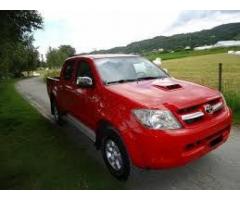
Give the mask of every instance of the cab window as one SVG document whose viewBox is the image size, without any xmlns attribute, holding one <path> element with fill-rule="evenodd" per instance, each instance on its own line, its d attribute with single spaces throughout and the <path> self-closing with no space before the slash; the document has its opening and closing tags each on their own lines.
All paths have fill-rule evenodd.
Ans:
<svg viewBox="0 0 240 200">
<path fill-rule="evenodd" d="M 74 71 L 73 65 L 74 67 L 74 63 L 72 60 L 71 62 L 67 62 L 63 73 L 64 80 L 71 80 L 73 75 L 73 69 Z"/>
<path fill-rule="evenodd" d="M 93 78 L 89 64 L 85 61 L 80 61 L 77 66 L 77 72 L 76 77 L 88 77 L 93 79 Z"/>
</svg>

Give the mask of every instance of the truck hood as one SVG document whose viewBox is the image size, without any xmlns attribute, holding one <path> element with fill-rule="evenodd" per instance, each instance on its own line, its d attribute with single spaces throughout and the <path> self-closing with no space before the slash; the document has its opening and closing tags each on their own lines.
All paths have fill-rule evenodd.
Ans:
<svg viewBox="0 0 240 200">
<path fill-rule="evenodd" d="M 151 108 L 160 108 L 164 107 L 176 109 L 180 109 L 204 103 L 213 99 L 219 97 L 219 92 L 215 90 L 193 83 L 172 78 L 164 78 L 166 79 L 149 80 L 134 82 L 130 82 L 110 85 L 106 87 L 109 91 L 115 94 L 127 98 L 131 101 L 134 101 L 140 105 L 144 107 Z"/>
</svg>

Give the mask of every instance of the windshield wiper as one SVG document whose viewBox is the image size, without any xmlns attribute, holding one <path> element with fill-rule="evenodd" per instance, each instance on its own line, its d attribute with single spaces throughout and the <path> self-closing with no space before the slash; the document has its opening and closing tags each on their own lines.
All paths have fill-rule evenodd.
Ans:
<svg viewBox="0 0 240 200">
<path fill-rule="evenodd" d="M 148 76 L 144 77 L 140 77 L 135 79 L 122 79 L 114 81 L 109 81 L 109 82 L 107 81 L 103 82 L 107 85 L 109 84 L 120 83 L 130 82 L 137 81 L 145 80 L 156 79 L 163 79 L 168 77 L 166 76 L 156 76 L 158 77 L 152 76 Z"/>
<path fill-rule="evenodd" d="M 111 81 L 107 82 L 106 80 L 105 84 L 106 84 L 109 85 L 107 84 L 118 83 L 123 83 L 127 82 L 136 81 L 136 79 L 120 79 L 122 80 Z"/>
<path fill-rule="evenodd" d="M 137 81 L 141 80 L 145 80 L 156 79 L 163 79 L 168 77 L 166 76 L 156 76 L 158 77 L 154 76 L 147 76 L 145 77 L 140 77 L 136 79 Z"/>
</svg>

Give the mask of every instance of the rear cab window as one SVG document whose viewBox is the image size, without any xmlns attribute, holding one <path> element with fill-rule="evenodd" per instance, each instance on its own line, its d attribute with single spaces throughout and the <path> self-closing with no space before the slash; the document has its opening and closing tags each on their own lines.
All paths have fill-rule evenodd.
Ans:
<svg viewBox="0 0 240 200">
<path fill-rule="evenodd" d="M 72 60 L 68 61 L 67 60 L 64 66 L 63 77 L 63 79 L 66 81 L 71 81 L 73 77 L 74 67 L 74 63 L 76 63 Z"/>
</svg>

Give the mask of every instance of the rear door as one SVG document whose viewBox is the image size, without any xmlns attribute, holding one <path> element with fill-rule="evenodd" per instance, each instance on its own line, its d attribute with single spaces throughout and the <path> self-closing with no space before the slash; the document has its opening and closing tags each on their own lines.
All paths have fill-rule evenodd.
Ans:
<svg viewBox="0 0 240 200">
<path fill-rule="evenodd" d="M 60 103 L 62 108 L 65 112 L 69 112 L 70 111 L 72 106 L 73 106 L 72 101 L 73 97 L 74 83 L 74 69 L 75 61 L 73 60 L 69 60 L 67 61 L 66 61 L 63 67 L 63 70 L 61 75 L 61 79 L 59 87 L 59 95 Z"/>
</svg>

